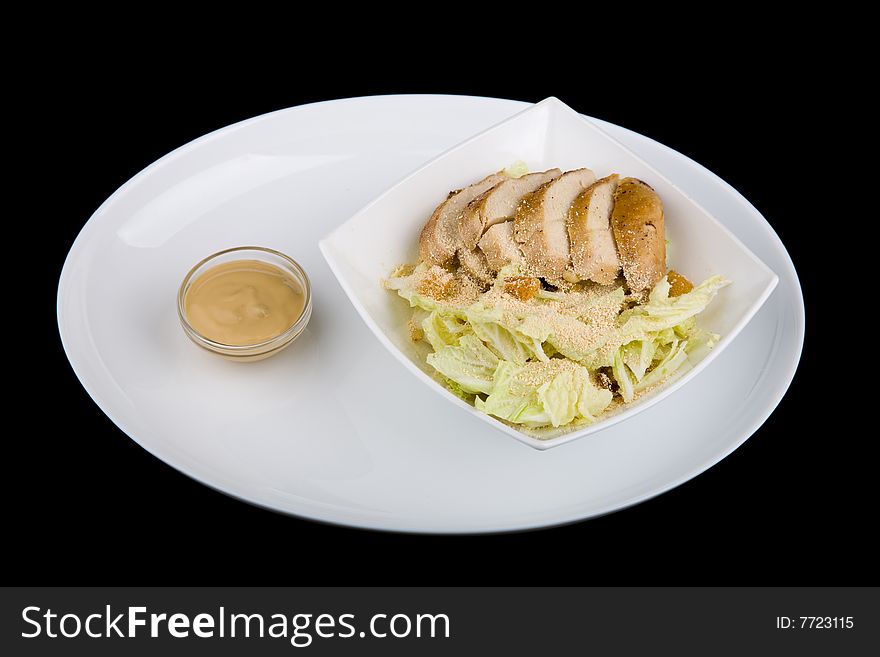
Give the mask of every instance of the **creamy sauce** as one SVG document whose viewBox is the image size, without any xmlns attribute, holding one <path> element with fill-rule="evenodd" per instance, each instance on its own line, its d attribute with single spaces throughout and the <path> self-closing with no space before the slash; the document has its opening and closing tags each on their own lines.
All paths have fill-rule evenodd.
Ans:
<svg viewBox="0 0 880 657">
<path fill-rule="evenodd" d="M 184 309 L 189 324 L 203 336 L 217 343 L 240 346 L 264 342 L 280 335 L 295 323 L 302 313 L 305 301 L 303 290 L 293 277 L 276 266 L 256 260 L 238 260 L 214 266 L 197 277 L 191 284 L 185 296 Z"/>
</svg>

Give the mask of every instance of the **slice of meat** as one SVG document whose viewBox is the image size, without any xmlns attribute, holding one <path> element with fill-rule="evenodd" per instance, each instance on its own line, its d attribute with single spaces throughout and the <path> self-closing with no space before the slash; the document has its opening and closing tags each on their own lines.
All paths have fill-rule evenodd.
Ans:
<svg viewBox="0 0 880 657">
<path fill-rule="evenodd" d="M 473 280 L 478 283 L 484 288 L 488 287 L 494 280 L 494 274 L 488 266 L 485 255 L 477 249 L 467 250 L 459 250 L 458 255 L 459 264 L 466 274 Z"/>
<path fill-rule="evenodd" d="M 666 273 L 666 251 L 664 214 L 662 202 L 657 194 L 646 182 L 633 178 L 624 178 L 619 183 L 614 195 L 614 206 L 611 217 L 611 225 L 624 275 L 631 291 L 636 292 L 653 287 Z"/>
<path fill-rule="evenodd" d="M 617 187 L 619 175 L 613 174 L 597 181 L 577 196 L 569 210 L 567 224 L 573 270 L 578 280 L 590 280 L 603 285 L 612 284 L 621 269 L 610 224 L 611 215 L 614 204 L 614 193 Z"/>
<path fill-rule="evenodd" d="M 562 281 L 570 262 L 569 240 L 566 225 L 569 209 L 575 198 L 595 181 L 595 175 L 591 170 L 584 168 L 567 172 L 543 185 L 533 192 L 524 196 L 516 210 L 514 220 L 515 239 L 522 250 L 525 273 L 546 278 L 552 281 Z"/>
<path fill-rule="evenodd" d="M 461 243 L 459 235 L 459 217 L 469 202 L 495 185 L 508 178 L 502 173 L 493 173 L 480 181 L 462 189 L 452 192 L 434 211 L 422 230 L 419 242 L 420 259 L 425 262 L 442 266 L 449 265 Z"/>
<path fill-rule="evenodd" d="M 533 191 L 540 186 L 562 174 L 560 169 L 552 169 L 547 171 L 527 174 L 517 178 L 510 178 L 499 183 L 471 201 L 459 218 L 459 227 L 463 248 L 474 249 L 485 231 L 492 226 L 513 217 L 517 206 L 524 195 Z"/>
<path fill-rule="evenodd" d="M 519 264 L 522 260 L 522 254 L 519 247 L 514 238 L 514 221 L 506 221 L 492 226 L 484 233 L 479 242 L 479 248 L 485 256 L 489 268 L 495 273 L 508 264 Z"/>
</svg>

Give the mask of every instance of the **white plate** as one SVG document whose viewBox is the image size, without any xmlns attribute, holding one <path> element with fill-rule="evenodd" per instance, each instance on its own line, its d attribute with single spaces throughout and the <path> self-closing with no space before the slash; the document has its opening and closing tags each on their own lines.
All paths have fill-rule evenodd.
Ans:
<svg viewBox="0 0 880 657">
<path fill-rule="evenodd" d="M 596 433 L 649 408 L 688 383 L 727 348 L 770 295 L 779 278 L 718 221 L 651 166 L 589 120 L 581 116 L 553 96 L 472 137 L 434 159 L 378 197 L 319 243 L 323 255 L 361 316 L 383 345 L 423 383 L 462 411 L 536 449 L 547 449 Z M 663 200 L 667 234 L 674 252 L 668 260 L 671 267 L 698 282 L 718 273 L 733 281 L 699 317 L 701 326 L 723 336 L 712 351 L 700 350 L 689 355 L 685 374 L 645 395 L 625 409 L 592 425 L 540 440 L 475 409 L 441 385 L 426 360 L 424 344 L 412 343 L 407 327 L 411 312 L 407 303 L 378 284 L 399 263 L 414 263 L 417 259 L 418 236 L 437 203 L 445 198 L 449 189 L 459 189 L 517 160 L 523 160 L 531 170 L 591 168 L 599 178 L 613 173 L 640 178 L 653 187 Z"/>
<path fill-rule="evenodd" d="M 716 216 L 780 277 L 778 288 L 736 340 L 688 390 L 586 440 L 543 453 L 527 448 L 466 413 L 453 413 L 425 386 L 413 385 L 413 378 L 369 333 L 320 256 L 316 241 L 401 177 L 459 141 L 527 107 L 514 101 L 450 96 L 365 97 L 297 107 L 236 124 L 195 141 L 159 160 L 123 186 L 96 211 L 73 245 L 61 275 L 57 302 L 62 342 L 76 374 L 95 401 L 120 428 L 150 452 L 193 478 L 252 503 L 310 518 L 363 527 L 424 532 L 476 532 L 538 527 L 586 518 L 636 503 L 685 482 L 731 452 L 759 427 L 783 396 L 798 364 L 804 333 L 803 299 L 792 263 L 774 232 L 749 203 L 718 178 L 690 160 L 650 140 L 609 124 L 599 123 Z M 225 362 L 194 347 L 180 330 L 175 313 L 175 293 L 180 280 L 194 261 L 221 248 L 248 243 L 272 246 L 295 257 L 308 271 L 314 286 L 314 311 L 308 330 L 291 348 L 269 360 L 247 364 Z"/>
</svg>

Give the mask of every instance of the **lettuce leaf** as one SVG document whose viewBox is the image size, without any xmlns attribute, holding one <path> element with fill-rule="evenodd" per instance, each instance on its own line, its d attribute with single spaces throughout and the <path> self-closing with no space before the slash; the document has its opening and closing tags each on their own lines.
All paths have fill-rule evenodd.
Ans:
<svg viewBox="0 0 880 657">
<path fill-rule="evenodd" d="M 422 328 L 428 341 L 431 345 L 435 352 L 447 346 L 457 346 L 462 336 L 473 332 L 469 324 L 464 320 L 454 315 L 434 310 L 422 321 Z"/>
<path fill-rule="evenodd" d="M 489 345 L 502 359 L 518 364 L 523 364 L 531 358 L 535 357 L 534 342 L 530 339 L 523 339 L 497 322 L 489 321 L 476 321 L 472 319 L 470 325 L 477 336 Z"/>
<path fill-rule="evenodd" d="M 695 315 L 704 310 L 720 289 L 730 283 L 722 277 L 714 275 L 689 292 L 678 297 L 669 297 L 670 286 L 665 277 L 653 288 L 646 303 L 621 313 L 617 335 L 612 338 L 612 344 L 621 343 L 611 354 L 612 373 L 625 402 L 631 402 L 635 395 L 690 367 L 688 355 L 699 349 L 711 348 L 719 337 L 698 328 Z"/>
<path fill-rule="evenodd" d="M 504 174 L 511 178 L 519 178 L 528 173 L 529 169 L 527 164 L 521 160 L 517 160 L 503 170 Z"/>
<path fill-rule="evenodd" d="M 549 363 L 531 362 L 522 365 L 501 361 L 494 375 L 495 385 L 486 399 L 475 398 L 475 406 L 482 411 L 508 421 L 532 427 L 550 426 L 557 427 L 576 421 L 581 423 L 593 421 L 611 402 L 612 396 L 610 391 L 595 386 L 590 379 L 588 370 L 565 359 L 553 359 Z"/>
<path fill-rule="evenodd" d="M 499 362 L 498 357 L 484 345 L 482 341 L 474 335 L 467 334 L 460 337 L 457 345 L 444 346 L 427 356 L 427 362 L 447 379 L 455 382 L 460 390 L 466 393 L 490 393 L 493 387 L 494 374 Z"/>
<path fill-rule="evenodd" d="M 430 312 L 435 311 L 465 319 L 464 309 L 448 302 L 440 301 L 418 292 L 416 287 L 420 274 L 430 267 L 421 262 L 409 275 L 392 276 L 381 283 L 386 289 L 396 291 L 398 295 L 407 300 L 411 307 L 416 307 Z"/>
<path fill-rule="evenodd" d="M 489 344 L 503 359 L 522 364 L 533 358 L 546 362 L 550 359 L 542 346 L 549 334 L 548 328 L 533 316 L 519 317 L 510 312 L 487 308 L 482 303 L 477 303 L 466 309 L 466 316 L 475 333 Z"/>
<path fill-rule="evenodd" d="M 677 297 L 668 297 L 669 285 L 666 279 L 661 280 L 650 293 L 648 302 L 620 313 L 617 328 L 609 333 L 600 348 L 579 358 L 571 357 L 592 370 L 607 366 L 614 367 L 614 358 L 621 348 L 630 343 L 648 341 L 654 343 L 657 352 L 654 356 L 655 360 L 664 353 L 659 349 L 675 340 L 688 339 L 697 331 L 695 317 L 713 300 L 719 290 L 730 283 L 721 276 L 712 276 L 690 292 Z M 630 353 L 629 360 L 633 361 L 634 356 Z"/>
<path fill-rule="evenodd" d="M 653 361 L 659 345 L 656 340 L 636 340 L 621 347 L 621 357 L 623 364 L 625 364 L 635 377 L 636 381 L 640 381 L 644 377 L 645 373 L 651 365 Z"/>
<path fill-rule="evenodd" d="M 620 331 L 623 336 L 631 339 L 640 339 L 643 334 L 674 327 L 681 324 L 703 311 L 714 298 L 718 291 L 730 283 L 721 276 L 714 276 L 706 280 L 689 292 L 676 297 L 668 297 L 669 285 L 665 278 L 660 281 L 650 293 L 648 303 L 636 306 L 622 313 L 619 319 Z"/>
<path fill-rule="evenodd" d="M 634 391 L 637 393 L 647 389 L 663 381 L 668 378 L 674 373 L 681 374 L 691 367 L 688 361 L 688 355 L 686 349 L 688 340 L 674 343 L 666 357 L 662 360 L 640 381 L 634 387 Z"/>
</svg>

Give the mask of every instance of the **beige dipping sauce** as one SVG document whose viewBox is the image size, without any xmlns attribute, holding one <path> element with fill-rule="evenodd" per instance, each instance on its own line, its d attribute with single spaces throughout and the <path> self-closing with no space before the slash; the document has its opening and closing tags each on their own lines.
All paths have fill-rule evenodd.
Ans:
<svg viewBox="0 0 880 657">
<path fill-rule="evenodd" d="M 298 320 L 304 308 L 305 296 L 299 284 L 288 274 L 276 266 L 256 260 L 237 260 L 214 266 L 203 273 L 192 282 L 186 293 L 184 306 L 186 317 L 191 326 L 204 337 L 221 344 L 237 346 L 256 344 L 270 340 L 285 332 Z"/>
</svg>

